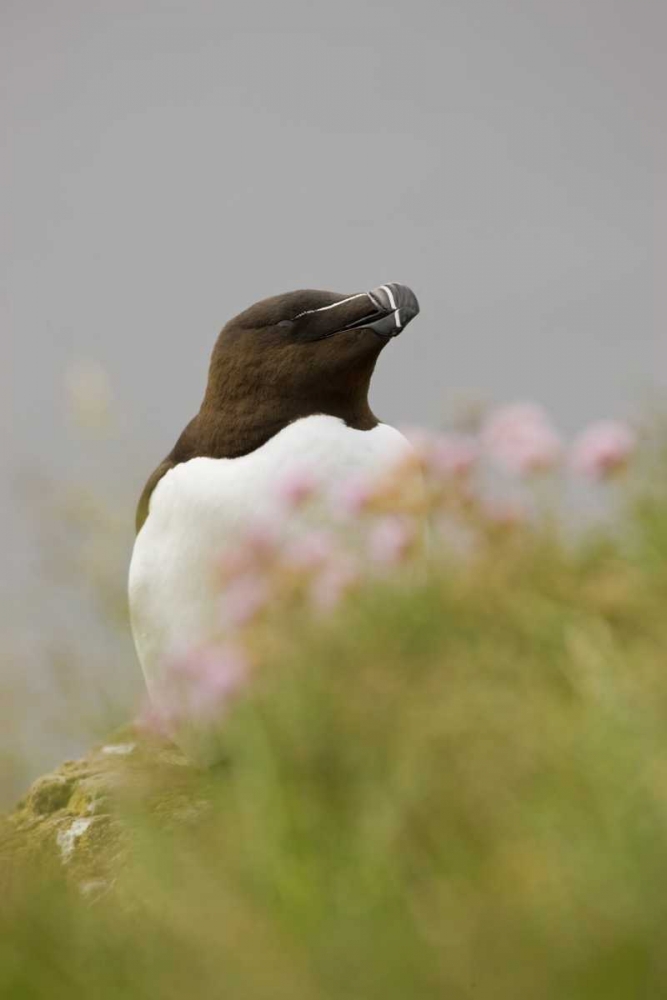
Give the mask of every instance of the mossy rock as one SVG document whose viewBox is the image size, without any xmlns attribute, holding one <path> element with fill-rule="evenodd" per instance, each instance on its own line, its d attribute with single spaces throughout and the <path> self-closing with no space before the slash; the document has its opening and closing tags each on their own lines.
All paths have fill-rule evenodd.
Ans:
<svg viewBox="0 0 667 1000">
<path fill-rule="evenodd" d="M 129 845 L 128 815 L 137 804 L 166 824 L 186 824 L 205 812 L 206 803 L 192 793 L 192 787 L 202 776 L 172 744 L 148 740 L 131 729 L 123 729 L 80 760 L 65 762 L 53 772 L 37 779 L 14 809 L 0 819 L 0 892 L 9 879 L 18 877 L 27 864 L 31 873 L 48 878 L 64 878 L 92 897 L 107 891 L 113 886 L 126 858 Z"/>
</svg>

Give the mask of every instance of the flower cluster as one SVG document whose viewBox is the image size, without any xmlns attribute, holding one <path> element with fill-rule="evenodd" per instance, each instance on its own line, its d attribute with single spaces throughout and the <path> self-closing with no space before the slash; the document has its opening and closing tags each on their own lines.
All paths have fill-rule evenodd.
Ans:
<svg viewBox="0 0 667 1000">
<path fill-rule="evenodd" d="M 293 472 L 277 485 L 274 519 L 253 525 L 218 557 L 217 572 L 219 587 L 219 641 L 210 648 L 175 658 L 170 670 L 170 696 L 160 711 L 152 707 L 143 720 L 148 727 L 165 734 L 194 719 L 202 725 L 220 720 L 230 702 L 243 690 L 257 664 L 256 638 L 277 624 L 283 627 L 290 615 L 328 615 L 367 584 L 389 576 L 397 581 L 422 553 L 429 523 L 429 559 L 433 559 L 449 542 L 493 537 L 528 525 L 522 503 L 486 494 L 483 471 L 496 468 L 523 482 L 569 470 L 593 480 L 609 480 L 626 469 L 636 448 L 636 438 L 629 425 L 607 420 L 585 429 L 568 449 L 544 410 L 533 404 L 517 404 L 492 411 L 476 434 L 407 432 L 413 451 L 381 477 L 356 479 L 342 484 L 331 494 L 324 490 L 311 470 Z"/>
</svg>

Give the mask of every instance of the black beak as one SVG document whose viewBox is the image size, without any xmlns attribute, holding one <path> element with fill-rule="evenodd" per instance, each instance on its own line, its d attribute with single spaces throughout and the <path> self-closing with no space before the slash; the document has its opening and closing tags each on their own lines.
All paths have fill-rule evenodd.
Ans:
<svg viewBox="0 0 667 1000">
<path fill-rule="evenodd" d="M 416 296 L 409 287 L 396 283 L 388 283 L 367 292 L 345 297 L 315 309 L 306 310 L 298 315 L 292 323 L 303 323 L 307 324 L 300 337 L 305 343 L 328 338 L 344 331 L 360 329 L 370 329 L 384 341 L 397 336 L 419 312 L 419 305 Z"/>
<path fill-rule="evenodd" d="M 396 283 L 390 283 L 378 287 L 367 293 L 373 312 L 350 325 L 347 329 L 369 328 L 382 338 L 388 339 L 399 335 L 405 327 L 420 312 L 418 301 L 413 291 L 407 286 Z"/>
</svg>

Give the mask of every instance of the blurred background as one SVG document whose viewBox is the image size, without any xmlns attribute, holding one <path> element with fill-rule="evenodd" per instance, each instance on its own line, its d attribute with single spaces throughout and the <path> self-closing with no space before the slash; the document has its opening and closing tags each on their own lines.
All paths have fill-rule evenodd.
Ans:
<svg viewBox="0 0 667 1000">
<path fill-rule="evenodd" d="M 344 0 L 332 5 L 295 0 L 236 3 L 170 2 L 4 0 L 1 17 L 0 96 L 6 138 L 1 162 L 3 406 L 0 540 L 3 554 L 0 740 L 5 751 L 21 755 L 10 788 L 88 743 L 89 719 L 72 717 L 71 694 L 109 721 L 124 718 L 142 686 L 124 622 L 124 580 L 133 537 L 134 504 L 144 481 L 200 404 L 211 345 L 225 320 L 258 298 L 303 286 L 353 293 L 392 279 L 411 284 L 422 302 L 421 319 L 384 354 L 374 382 L 373 405 L 381 418 L 394 423 L 440 425 L 466 400 L 537 399 L 549 408 L 567 434 L 600 415 L 630 416 L 667 383 L 665 297 L 656 267 L 664 246 L 664 43 L 667 9 L 659 0 L 422 0 L 417 4 Z"/>
</svg>

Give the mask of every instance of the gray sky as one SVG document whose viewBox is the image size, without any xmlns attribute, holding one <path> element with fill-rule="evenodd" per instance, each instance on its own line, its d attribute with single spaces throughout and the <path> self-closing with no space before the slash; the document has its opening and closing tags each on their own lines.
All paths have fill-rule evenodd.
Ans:
<svg viewBox="0 0 667 1000">
<path fill-rule="evenodd" d="M 132 497 L 199 405 L 211 343 L 227 318 L 260 297 L 304 286 L 353 293 L 392 279 L 411 284 L 421 300 L 422 316 L 382 357 L 372 399 L 379 416 L 392 422 L 436 422 L 463 393 L 504 401 L 531 397 L 549 405 L 567 432 L 591 417 L 627 414 L 652 386 L 666 382 L 665 302 L 658 286 L 658 234 L 665 223 L 664 145 L 666 3 L 662 0 L 386 0 L 221 2 L 149 0 L 3 0 L 1 10 L 0 93 L 5 139 L 0 171 L 2 290 L 0 321 L 10 363 L 1 365 L 5 491 L 17 467 L 45 466 L 72 477 L 79 458 L 63 417 L 62 374 L 74 358 L 95 358 L 108 370 L 123 414 L 120 456 L 112 467 L 116 492 Z M 16 552 L 14 519 L 7 516 L 3 550 Z"/>
</svg>

